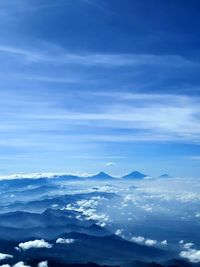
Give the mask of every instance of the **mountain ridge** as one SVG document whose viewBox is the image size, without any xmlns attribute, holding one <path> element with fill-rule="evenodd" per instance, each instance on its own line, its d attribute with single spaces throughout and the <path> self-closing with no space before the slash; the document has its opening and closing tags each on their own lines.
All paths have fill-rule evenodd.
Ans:
<svg viewBox="0 0 200 267">
<path fill-rule="evenodd" d="M 122 179 L 145 179 L 143 178 L 147 177 L 147 175 L 142 173 L 138 171 L 134 171 L 132 172 L 127 174 L 123 176 L 122 175 Z"/>
<path fill-rule="evenodd" d="M 93 175 L 87 177 L 87 179 L 92 179 L 97 180 L 95 179 L 100 180 L 108 180 L 112 179 L 110 180 L 116 179 L 116 178 L 102 171 L 98 172 L 97 174 Z"/>
</svg>

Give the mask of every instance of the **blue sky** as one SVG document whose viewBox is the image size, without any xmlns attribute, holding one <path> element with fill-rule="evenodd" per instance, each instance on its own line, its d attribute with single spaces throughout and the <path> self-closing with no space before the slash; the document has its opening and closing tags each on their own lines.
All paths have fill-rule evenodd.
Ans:
<svg viewBox="0 0 200 267">
<path fill-rule="evenodd" d="M 176 176 L 199 176 L 200 170 L 200 81 L 199 77 L 200 55 L 199 1 L 163 0 L 62 0 L 56 1 L 28 0 L 0 1 L 0 158 L 0 171 L 2 175 L 21 172 L 73 172 L 88 173 L 102 170 L 117 175 L 137 169 L 151 175 L 158 175 L 164 171 Z"/>
</svg>

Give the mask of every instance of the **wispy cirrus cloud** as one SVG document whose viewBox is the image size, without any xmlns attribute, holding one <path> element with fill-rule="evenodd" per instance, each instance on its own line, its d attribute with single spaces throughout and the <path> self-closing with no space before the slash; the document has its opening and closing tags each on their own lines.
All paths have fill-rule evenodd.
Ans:
<svg viewBox="0 0 200 267">
<path fill-rule="evenodd" d="M 30 47 L 26 48 L 22 47 L 6 45 L 0 45 L 0 53 L 16 56 L 22 57 L 26 60 L 33 63 L 50 63 L 54 65 L 59 64 L 70 64 L 86 66 L 94 66 L 103 68 L 112 67 L 127 67 L 134 66 L 155 65 L 159 66 L 184 67 L 199 67 L 199 62 L 195 60 L 188 59 L 178 55 L 166 55 L 144 54 L 131 54 L 121 53 L 117 54 L 111 53 L 107 53 L 84 52 L 80 51 L 76 52 L 69 52 L 62 48 L 62 47 L 51 44 L 47 44 L 45 47 L 31 48 Z"/>
<path fill-rule="evenodd" d="M 122 93 L 114 92 L 107 95 L 89 92 L 82 93 L 70 96 L 70 101 L 74 101 L 74 106 L 62 105 L 63 97 L 58 95 L 55 99 L 42 98 L 38 99 L 30 96 L 22 97 L 15 100 L 11 98 L 7 100 L 6 107 L 2 99 L 1 113 L 2 121 L 1 128 L 2 134 L 14 129 L 16 133 L 14 138 L 11 133 L 7 136 L 8 144 L 12 145 L 15 140 L 20 144 L 17 133 L 30 133 L 23 141 L 24 146 L 28 145 L 41 144 L 44 136 L 49 135 L 49 143 L 57 142 L 58 139 L 63 142 L 70 140 L 88 142 L 120 142 L 149 141 L 160 142 L 165 141 L 169 142 L 198 143 L 200 140 L 200 109 L 198 103 L 198 98 L 193 98 L 188 96 L 168 95 L 155 94 L 157 95 Z M 15 104 L 21 108 L 17 114 L 13 108 Z M 78 102 L 87 102 L 86 106 L 77 106 Z M 90 97 L 90 103 L 86 100 Z M 91 103 L 95 102 L 95 106 Z M 36 141 L 32 142 L 33 138 Z"/>
</svg>

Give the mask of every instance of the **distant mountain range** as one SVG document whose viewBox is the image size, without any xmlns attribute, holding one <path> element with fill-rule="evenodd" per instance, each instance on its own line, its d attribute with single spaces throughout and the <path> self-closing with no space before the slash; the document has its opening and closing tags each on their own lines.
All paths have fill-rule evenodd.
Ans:
<svg viewBox="0 0 200 267">
<path fill-rule="evenodd" d="M 102 171 L 96 174 L 91 176 L 85 177 L 83 178 L 94 180 L 103 180 L 101 181 L 110 180 L 114 180 L 118 179 L 125 180 L 131 180 L 135 179 L 138 180 L 146 178 L 151 176 L 142 173 L 138 171 L 134 171 L 127 174 L 121 177 L 117 178 L 110 175 Z M 172 178 L 171 176 L 165 173 L 165 174 L 160 175 L 159 178 Z M 84 179 L 80 177 L 78 177 L 81 179 Z M 70 177 L 72 177 L 71 175 Z"/>
<path fill-rule="evenodd" d="M 48 177 L 48 173 L 42 174 L 36 174 L 35 178 L 33 174 L 27 174 L 27 176 L 23 174 L 21 178 L 20 179 L 20 175 L 12 176 L 12 178 L 6 177 L 5 178 L 0 180 L 0 185 L 6 184 L 6 187 L 9 183 L 13 184 L 15 180 L 21 189 L 22 184 L 24 186 L 28 185 L 30 180 L 32 180 L 33 184 L 44 184 L 48 183 L 49 180 L 54 180 L 54 179 L 58 181 L 73 180 L 71 181 L 78 180 L 82 180 L 87 179 L 101 181 L 123 179 L 121 180 L 143 179 L 151 176 L 142 173 L 138 171 L 134 171 L 127 174 L 121 177 L 116 178 L 116 177 L 110 175 L 102 171 L 98 173 L 97 174 L 85 176 L 81 176 L 70 174 L 50 174 Z M 161 175 L 157 177 L 159 178 L 172 178 L 171 176 L 166 173 L 165 173 Z M 29 181 L 26 180 L 28 179 Z"/>
</svg>

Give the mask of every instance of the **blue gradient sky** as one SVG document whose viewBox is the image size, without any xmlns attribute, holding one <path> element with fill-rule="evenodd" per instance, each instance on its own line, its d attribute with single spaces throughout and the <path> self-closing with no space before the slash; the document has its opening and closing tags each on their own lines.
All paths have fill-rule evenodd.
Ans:
<svg viewBox="0 0 200 267">
<path fill-rule="evenodd" d="M 0 161 L 0 174 L 23 172 L 95 172 L 102 170 L 118 175 L 136 169 L 151 175 L 158 175 L 164 171 L 176 176 L 199 176 L 200 172 L 200 34 L 199 1 L 165 0 L 63 0 L 56 1 L 29 0 L 12 1 L 0 0 Z"/>
</svg>

